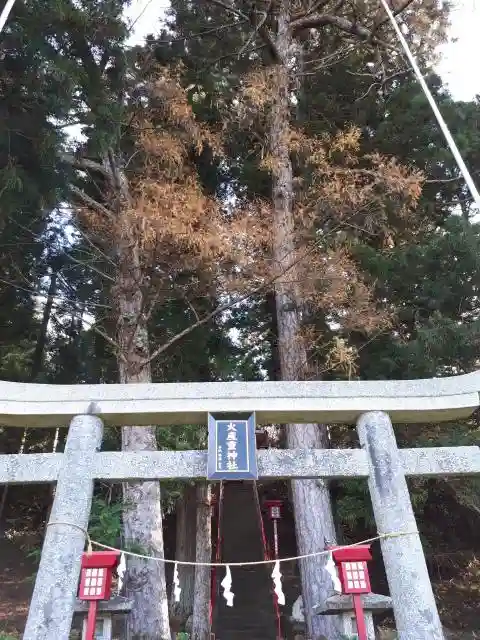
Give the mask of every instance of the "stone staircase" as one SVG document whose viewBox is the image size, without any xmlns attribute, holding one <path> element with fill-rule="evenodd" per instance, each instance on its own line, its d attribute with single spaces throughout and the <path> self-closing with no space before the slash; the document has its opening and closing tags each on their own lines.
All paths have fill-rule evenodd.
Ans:
<svg viewBox="0 0 480 640">
<path fill-rule="evenodd" d="M 271 568 L 260 565 L 252 567 L 232 568 L 232 591 L 235 595 L 233 608 L 227 607 L 223 596 L 221 587 L 216 602 L 216 613 L 214 621 L 215 640 L 276 640 L 276 622 L 272 593 Z M 222 562 L 251 561 L 263 559 L 263 551 L 260 531 L 252 486 L 251 482 L 229 482 L 225 484 L 223 511 L 223 545 Z M 218 582 L 223 581 L 224 573 L 221 569 Z"/>
</svg>

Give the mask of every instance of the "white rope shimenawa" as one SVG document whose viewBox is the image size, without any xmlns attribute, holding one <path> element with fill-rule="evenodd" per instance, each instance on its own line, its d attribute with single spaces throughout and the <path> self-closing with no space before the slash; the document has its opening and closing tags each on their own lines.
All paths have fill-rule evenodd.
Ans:
<svg viewBox="0 0 480 640">
<path fill-rule="evenodd" d="M 174 601 L 176 602 L 180 602 L 180 598 L 182 590 L 180 586 L 180 583 L 178 569 L 178 563 L 175 563 L 174 568 L 173 584 L 174 588 Z"/>
<path fill-rule="evenodd" d="M 285 596 L 282 588 L 282 584 L 281 580 L 282 578 L 282 574 L 280 570 L 280 562 L 277 560 L 275 563 L 273 573 L 272 571 L 271 577 L 274 583 L 274 593 L 276 594 L 278 603 L 280 605 L 285 605 Z"/>
<path fill-rule="evenodd" d="M 338 574 L 337 568 L 333 559 L 333 553 L 330 552 L 328 558 L 325 568 L 326 572 L 331 576 L 333 588 L 336 593 L 341 593 L 342 591 L 341 583 L 339 579 Z"/>
<path fill-rule="evenodd" d="M 328 560 L 325 568 L 332 578 L 334 589 L 338 583 L 338 575 L 334 566 L 331 550 L 324 550 L 319 552 L 290 557 L 247 562 L 213 563 L 180 561 L 145 555 L 113 547 L 94 541 L 83 527 L 72 523 L 61 521 L 53 521 L 48 523 L 46 527 L 58 525 L 70 526 L 82 530 L 87 540 L 87 553 L 92 553 L 92 545 L 109 550 L 119 552 L 121 556 L 119 576 L 121 585 L 125 571 L 125 556 L 131 556 L 168 564 L 174 564 L 173 590 L 175 602 L 180 602 L 181 590 L 178 572 L 178 566 L 196 566 L 225 567 L 225 575 L 221 583 L 225 600 L 228 607 L 233 607 L 234 594 L 231 589 L 232 583 L 231 566 L 239 567 L 274 564 L 271 576 L 274 584 L 274 590 L 279 605 L 285 605 L 285 597 L 282 586 L 282 574 L 280 570 L 280 563 L 328 555 Z M 337 548 L 349 548 L 374 542 L 378 540 L 409 535 L 418 535 L 418 531 L 411 531 L 380 534 L 370 539 L 348 545 L 341 545 Z"/>
<path fill-rule="evenodd" d="M 148 560 L 181 566 L 226 567 L 240 567 L 264 565 L 274 565 L 277 563 L 290 562 L 332 554 L 330 550 L 325 550 L 302 555 L 282 558 L 244 562 L 207 562 L 179 561 L 156 556 L 151 556 L 129 551 L 106 545 L 91 539 L 87 534 L 88 544 L 107 550 L 120 552 L 126 555 L 143 559 Z M 384 539 L 412 535 L 418 535 L 418 530 L 413 531 L 397 532 L 381 534 L 368 539 L 347 545 L 339 545 L 335 548 L 341 549 L 356 547 Z M 62 522 L 53 522 L 46 526 L 51 526 L 57 524 L 70 524 Z M 73 524 L 71 526 L 81 528 Z"/>
<path fill-rule="evenodd" d="M 229 565 L 226 565 L 226 573 L 224 578 L 221 583 L 221 585 L 224 589 L 223 596 L 225 598 L 227 606 L 233 607 L 234 594 L 231 590 L 232 584 L 232 580 L 231 571 Z"/>
<path fill-rule="evenodd" d="M 117 588 L 119 593 L 120 593 L 123 587 L 124 583 L 124 578 L 126 571 L 126 560 L 124 552 L 123 554 L 122 552 L 119 564 L 116 570 L 118 578 L 118 583 Z"/>
<path fill-rule="evenodd" d="M 426 97 L 436 117 L 438 123 L 445 137 L 451 151 L 464 178 L 477 208 L 480 213 L 480 194 L 467 167 L 457 146 L 429 88 L 425 81 L 407 42 L 393 13 L 386 0 L 380 0 L 394 28 L 409 61 L 423 90 Z"/>
</svg>

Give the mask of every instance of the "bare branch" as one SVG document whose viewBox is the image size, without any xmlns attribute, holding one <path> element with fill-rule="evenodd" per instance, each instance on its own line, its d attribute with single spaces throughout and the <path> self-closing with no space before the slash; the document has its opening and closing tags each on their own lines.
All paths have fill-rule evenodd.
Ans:
<svg viewBox="0 0 480 640">
<path fill-rule="evenodd" d="M 272 40 L 268 31 L 264 29 L 264 25 L 268 17 L 269 12 L 271 7 L 271 0 L 270 1 L 268 6 L 265 10 L 259 22 L 255 27 L 253 31 L 250 35 L 246 42 L 241 48 L 237 55 L 239 58 L 256 38 L 257 34 L 261 33 L 264 38 L 267 37 L 269 44 L 273 44 Z"/>
<path fill-rule="evenodd" d="M 218 307 L 214 310 L 185 329 L 178 333 L 165 343 L 159 347 L 146 359 L 141 363 L 144 365 L 148 364 L 173 345 L 194 330 L 206 324 L 215 317 L 242 302 L 245 301 L 257 292 L 264 288 L 263 284 L 262 287 L 249 293 L 246 295 L 232 302 Z"/>
<path fill-rule="evenodd" d="M 235 56 L 235 52 L 231 52 L 221 56 L 211 61 L 209 61 L 207 65 L 199 70 L 196 77 L 201 77 L 204 72 L 218 63 L 231 58 Z M 265 43 L 255 47 L 248 51 L 249 54 L 260 50 L 264 48 L 269 45 L 265 44 Z"/>
<path fill-rule="evenodd" d="M 298 12 L 293 16 L 294 20 L 304 18 L 320 11 L 325 6 L 331 1 L 329 0 L 319 0 L 313 3 L 309 8 L 307 8 L 302 12 Z"/>
<path fill-rule="evenodd" d="M 405 69 L 392 74 L 380 80 L 377 80 L 371 84 L 365 92 L 360 97 L 355 100 L 356 103 L 366 98 L 372 89 L 376 88 L 377 86 L 379 90 L 383 90 L 387 83 L 392 80 L 398 77 L 404 76 L 410 73 L 411 69 Z M 350 75 L 368 77 L 373 78 L 377 78 L 376 74 L 372 73 L 355 73 L 347 71 Z"/>
<path fill-rule="evenodd" d="M 240 26 L 247 21 L 243 19 L 240 21 L 236 20 L 232 22 L 224 24 L 218 26 L 203 30 L 199 32 L 186 37 L 184 36 L 173 38 L 161 40 L 157 41 L 157 46 L 166 45 L 168 46 L 176 42 L 183 42 L 203 37 L 212 33 L 216 33 L 223 30 L 234 27 Z"/>
<path fill-rule="evenodd" d="M 108 209 L 103 205 L 97 202 L 96 200 L 92 198 L 81 189 L 70 183 L 69 187 L 70 191 L 80 200 L 82 201 L 84 205 L 90 208 L 95 210 L 110 219 L 114 219 L 114 214 Z"/>
<path fill-rule="evenodd" d="M 393 11 L 393 15 L 396 16 L 400 14 L 407 9 L 409 5 L 413 3 L 414 0 L 404 0 L 402 4 Z M 372 34 L 380 28 L 384 24 L 390 19 L 386 16 L 381 19 L 375 22 L 372 28 Z M 381 15 L 385 14 L 382 10 Z"/>
<path fill-rule="evenodd" d="M 64 129 L 68 127 L 77 125 L 82 124 L 83 124 L 83 120 L 79 119 L 80 120 L 72 120 L 61 124 L 57 124 L 55 125 L 56 129 Z"/>
<path fill-rule="evenodd" d="M 75 258 L 71 255 L 67 257 L 73 262 L 89 269 L 95 272 L 103 278 L 115 283 L 117 281 L 112 277 L 102 271 L 88 262 L 80 260 Z"/>
<path fill-rule="evenodd" d="M 83 322 L 88 326 L 89 330 L 93 331 L 99 335 L 109 343 L 114 349 L 117 356 L 125 363 L 127 363 L 127 360 L 121 349 L 119 344 L 106 333 L 98 327 L 96 323 L 90 323 L 84 319 Z"/>
<path fill-rule="evenodd" d="M 377 44 L 389 49 L 395 49 L 395 47 L 375 37 L 371 29 L 340 16 L 328 14 L 320 14 L 316 13 L 293 21 L 289 24 L 293 34 L 306 29 L 313 29 L 329 25 L 335 27 L 341 31 L 350 34 L 363 41 L 367 41 L 372 43 Z"/>
<path fill-rule="evenodd" d="M 215 317 L 239 304 L 243 303 L 253 296 L 264 291 L 277 282 L 286 274 L 312 253 L 318 245 L 320 241 L 314 241 L 311 246 L 306 248 L 305 252 L 292 261 L 286 269 L 269 280 L 256 287 L 238 299 L 224 305 L 219 306 L 211 312 L 174 336 L 169 340 L 151 353 L 149 357 L 142 362 L 143 365 L 148 364 L 165 351 L 194 330 L 206 324 Z"/>
<path fill-rule="evenodd" d="M 371 30 L 361 25 L 352 22 L 346 18 L 339 16 L 327 14 L 322 14 L 316 13 L 293 20 L 290 24 L 290 27 L 293 33 L 303 30 L 329 25 L 334 26 L 343 31 L 356 36 L 364 40 L 368 40 L 371 36 Z"/>
<path fill-rule="evenodd" d="M 84 158 L 80 158 L 70 154 L 61 154 L 61 159 L 65 162 L 69 164 L 73 167 L 78 169 L 100 173 L 110 181 L 112 181 L 112 175 L 102 164 L 89 159 Z"/>
<path fill-rule="evenodd" d="M 354 50 L 354 46 L 350 44 L 341 47 L 331 54 L 328 55 L 323 58 L 309 61 L 304 64 L 304 66 L 313 69 L 307 71 L 297 72 L 295 77 L 305 77 L 315 75 L 319 70 L 329 68 L 340 63 L 348 58 Z M 365 74 L 370 76 L 373 74 Z"/>
<path fill-rule="evenodd" d="M 238 9 L 226 3 L 221 0 L 206 0 L 209 2 L 223 8 L 225 10 L 231 14 L 235 15 L 244 19 L 248 21 L 249 19 L 247 15 Z"/>
<path fill-rule="evenodd" d="M 184 300 L 187 304 L 190 309 L 194 315 L 197 321 L 199 321 L 201 320 L 198 314 L 198 313 L 193 305 L 184 293 L 182 296 Z"/>
<path fill-rule="evenodd" d="M 38 295 L 36 291 L 31 289 L 28 289 L 24 287 L 18 285 L 17 283 L 0 278 L 0 283 L 4 284 L 20 291 L 23 291 L 33 295 Z M 41 295 L 42 298 L 46 297 L 45 295 Z"/>
<path fill-rule="evenodd" d="M 70 223 L 81 236 L 92 248 L 96 252 L 104 259 L 108 262 L 117 270 L 118 266 L 116 262 L 110 257 L 97 245 L 93 242 L 90 238 L 79 226 L 75 224 L 75 221 L 71 221 Z"/>
<path fill-rule="evenodd" d="M 158 302 L 161 294 L 163 290 L 159 288 L 158 288 L 149 305 L 148 311 L 145 312 L 145 323 L 149 322 L 154 312 Z"/>
<path fill-rule="evenodd" d="M 435 183 L 439 184 L 448 183 L 464 179 L 462 175 L 460 175 L 455 177 L 442 179 L 426 179 L 425 182 L 427 184 L 435 184 Z M 473 176 L 478 175 L 479 175 L 479 172 L 476 172 L 472 174 Z"/>
</svg>

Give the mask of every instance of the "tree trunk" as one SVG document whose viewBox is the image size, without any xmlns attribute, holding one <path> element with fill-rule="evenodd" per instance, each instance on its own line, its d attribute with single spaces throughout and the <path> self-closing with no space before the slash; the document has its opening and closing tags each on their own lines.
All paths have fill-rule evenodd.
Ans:
<svg viewBox="0 0 480 640">
<path fill-rule="evenodd" d="M 211 566 L 195 566 L 195 588 L 192 631 L 191 640 L 210 640 L 210 611 L 211 589 Z M 196 562 L 205 563 L 210 563 L 212 556 L 211 513 L 210 509 L 211 495 L 211 486 L 207 483 L 200 483 L 197 487 L 196 547 Z"/>
<path fill-rule="evenodd" d="M 183 496 L 177 501 L 176 516 L 176 561 L 195 561 L 196 556 L 194 531 L 196 530 L 196 490 L 195 486 L 187 484 L 184 489 Z M 180 628 L 184 628 L 188 620 L 193 615 L 195 570 L 193 566 L 178 565 L 179 580 L 182 590 L 180 602 L 175 603 L 172 596 L 171 605 L 171 618 L 175 619 Z"/>
<path fill-rule="evenodd" d="M 298 278 L 295 266 L 296 254 L 295 250 L 293 204 L 293 174 L 288 142 L 290 115 L 290 78 L 287 64 L 292 52 L 292 42 L 289 28 L 289 0 L 278 2 L 277 29 L 275 44 L 280 61 L 275 66 L 275 84 L 269 131 L 270 152 L 272 156 L 272 195 L 274 210 L 274 262 L 279 274 L 283 274 L 277 282 L 275 291 L 281 376 L 283 380 L 298 380 L 305 376 L 306 353 L 301 334 L 301 302 L 297 287 Z M 291 482 L 298 551 L 301 555 L 323 550 L 326 541 L 334 543 L 335 533 L 328 486 L 323 480 L 296 480 Z M 332 592 L 331 580 L 324 570 L 325 558 L 319 557 L 306 559 L 300 563 L 304 607 L 309 637 L 316 640 L 323 635 L 332 640 L 338 637 L 340 632 L 337 617 L 315 616 L 312 612 L 314 606 L 324 601 Z M 289 424 L 287 428 L 287 444 L 289 448 L 326 448 L 328 444 L 326 427 L 312 424 Z"/>
<path fill-rule="evenodd" d="M 126 178 L 117 166 L 111 166 L 118 197 L 116 250 L 118 261 L 118 274 L 114 294 L 118 314 L 117 331 L 117 341 L 119 345 L 118 363 L 120 383 L 151 383 L 149 340 L 142 289 L 142 273 L 137 236 L 133 228 L 128 209 L 129 198 Z M 164 563 L 129 557 L 127 566 L 126 589 L 134 604 L 129 619 L 132 640 L 171 640 Z M 123 517 L 125 544 L 142 548 L 142 553 L 159 557 L 164 556 L 160 486 L 158 481 L 123 483 L 123 493 L 125 506 Z M 122 449 L 126 451 L 157 451 L 155 427 L 141 427 L 129 426 L 122 428 Z"/>
<path fill-rule="evenodd" d="M 58 272 L 54 270 L 51 275 L 50 283 L 44 308 L 42 317 L 42 321 L 39 335 L 37 340 L 32 362 L 30 381 L 34 382 L 42 370 L 45 348 L 47 340 L 47 333 L 54 301 L 57 289 Z"/>
</svg>

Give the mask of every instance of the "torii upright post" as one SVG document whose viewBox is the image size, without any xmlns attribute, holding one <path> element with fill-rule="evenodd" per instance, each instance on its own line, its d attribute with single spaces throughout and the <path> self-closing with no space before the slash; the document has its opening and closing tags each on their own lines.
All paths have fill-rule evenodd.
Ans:
<svg viewBox="0 0 480 640">
<path fill-rule="evenodd" d="M 391 533 L 396 535 L 380 539 L 386 573 L 392 599 L 398 633 L 401 640 L 444 640 L 443 630 L 438 613 L 405 477 L 405 472 L 397 445 L 391 421 L 386 413 L 377 411 L 363 414 L 358 421 L 357 427 L 361 445 L 367 454 L 369 467 L 368 482 L 376 524 L 379 533 Z"/>
<path fill-rule="evenodd" d="M 93 493 L 93 483 L 90 464 L 94 461 L 92 455 L 100 448 L 103 430 L 102 420 L 93 415 L 83 415 L 73 418 L 68 433 L 62 467 L 58 477 L 54 501 L 46 534 L 25 630 L 22 640 L 62 640 L 69 637 L 74 610 L 75 596 L 78 586 L 82 554 L 85 544 L 85 533 L 88 525 Z"/>
</svg>

